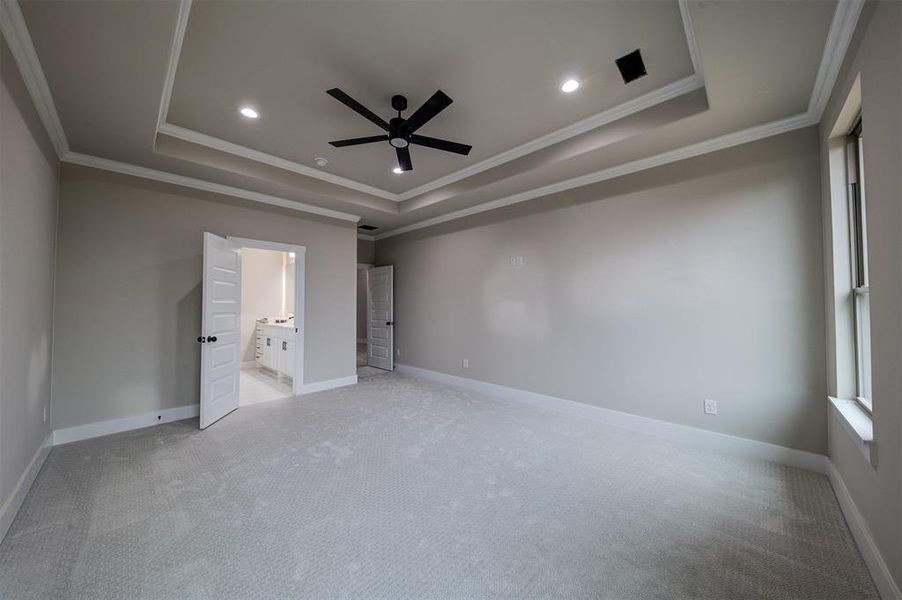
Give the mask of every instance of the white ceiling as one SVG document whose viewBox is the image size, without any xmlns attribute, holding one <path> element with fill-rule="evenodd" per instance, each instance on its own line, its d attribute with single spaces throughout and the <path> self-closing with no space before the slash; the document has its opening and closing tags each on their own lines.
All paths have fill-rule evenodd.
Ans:
<svg viewBox="0 0 902 600">
<path fill-rule="evenodd" d="M 22 13 L 71 151 L 279 198 L 354 214 L 387 230 L 475 208 L 546 186 L 557 186 L 724 135 L 770 124 L 797 115 L 792 127 L 813 123 L 819 116 L 806 113 L 813 91 L 826 77 L 818 75 L 836 6 L 835 1 L 691 1 L 682 7 L 676 2 L 396 2 L 200 3 L 181 6 L 185 28 L 181 51 L 173 53 L 181 7 L 177 1 L 22 2 Z M 413 109 L 438 87 L 456 101 L 421 132 L 474 145 L 470 158 L 413 147 L 414 172 L 397 177 L 389 172 L 394 155 L 386 143 L 338 150 L 327 145 L 328 140 L 377 134 L 375 127 L 324 93 L 337 85 L 384 117 L 390 116 L 389 99 L 393 93 L 405 93 Z M 651 75 L 625 87 L 611 61 L 636 47 L 642 48 Z M 561 79 L 572 72 L 586 83 L 573 97 L 558 92 Z M 263 117 L 251 123 L 236 115 L 242 102 L 258 105 Z M 172 79 L 171 98 L 163 134 L 158 133 L 161 100 L 165 106 L 167 77 Z M 692 51 L 697 48 L 703 73 L 693 74 Z M 325 170 L 312 169 L 315 155 L 330 159 Z M 470 166 L 459 178 L 442 177 Z"/>
</svg>

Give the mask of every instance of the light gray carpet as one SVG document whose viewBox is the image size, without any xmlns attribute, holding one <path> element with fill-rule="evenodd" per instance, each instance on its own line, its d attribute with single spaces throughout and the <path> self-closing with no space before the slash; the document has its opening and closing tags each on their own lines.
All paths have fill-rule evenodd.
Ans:
<svg viewBox="0 0 902 600">
<path fill-rule="evenodd" d="M 707 454 L 576 418 L 393 374 L 365 377 L 358 386 L 243 408 L 201 433 L 191 420 L 54 448 L 0 549 L 0 598 L 468 598 L 873 598 L 877 595 L 825 476 L 772 464 Z"/>
</svg>

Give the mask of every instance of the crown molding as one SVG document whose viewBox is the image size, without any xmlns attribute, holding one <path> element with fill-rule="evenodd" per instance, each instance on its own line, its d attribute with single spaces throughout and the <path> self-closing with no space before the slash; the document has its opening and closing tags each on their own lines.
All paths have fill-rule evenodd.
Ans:
<svg viewBox="0 0 902 600">
<path fill-rule="evenodd" d="M 385 199 L 401 202 L 491 169 L 551 145 L 558 143 L 684 94 L 694 91 L 705 85 L 701 75 L 698 48 L 688 8 L 688 0 L 679 0 L 680 13 L 694 73 L 689 76 L 511 149 L 502 152 L 480 162 L 407 191 L 398 194 L 343 177 L 321 171 L 305 165 L 166 122 L 192 0 L 180 0 L 179 13 L 169 59 L 160 107 L 157 132 L 217 150 Z"/>
<path fill-rule="evenodd" d="M 158 128 L 157 132 L 176 138 L 281 169 L 324 181 L 367 194 L 394 201 L 398 200 L 398 195 L 393 193 L 349 179 L 303 165 L 295 162 L 239 145 L 189 129 L 163 122 Z"/>
<path fill-rule="evenodd" d="M 388 231 L 375 236 L 378 240 L 536 198 L 613 178 L 677 161 L 801 128 L 819 123 L 827 102 L 831 94 L 854 33 L 865 0 L 838 0 L 827 38 L 807 111 L 796 115 L 709 140 L 693 144 L 661 154 L 520 193 L 480 205 L 459 210 Z M 702 65 L 687 0 L 678 0 L 687 38 L 690 42 L 690 54 L 697 76 L 702 77 Z"/>
<path fill-rule="evenodd" d="M 808 113 L 819 122 L 831 94 L 848 49 L 864 4 L 864 0 L 838 0 L 836 8 L 827 37 L 824 50 L 809 103 Z"/>
<path fill-rule="evenodd" d="M 361 240 L 374 242 L 376 238 L 372 235 L 363 234 L 358 232 L 357 237 L 360 241 Z"/>
<path fill-rule="evenodd" d="M 239 145 L 186 128 L 168 123 L 167 120 L 175 79 L 192 6 L 192 0 L 180 0 L 176 24 L 171 44 L 158 115 L 157 132 L 223 152 L 324 181 L 350 189 L 382 198 L 397 201 L 397 194 L 393 193 L 349 179 L 318 170 L 295 162 Z"/>
<path fill-rule="evenodd" d="M 199 190 L 243 199 L 259 203 L 270 205 L 349 222 L 358 223 L 361 217 L 355 215 L 321 207 L 293 201 L 244 189 L 130 164 L 76 152 L 68 152 L 61 160 L 65 162 L 123 174 Z"/>
<path fill-rule="evenodd" d="M 158 130 L 166 121 L 168 114 L 172 91 L 174 84 L 178 61 L 181 52 L 193 0 L 181 0 L 177 17 L 176 24 L 171 44 L 158 115 L 157 126 Z"/>
<path fill-rule="evenodd" d="M 378 240 L 516 203 L 617 177 L 818 123 L 837 79 L 865 0 L 839 0 L 830 28 L 807 112 L 783 119 L 579 177 L 530 190 L 485 204 L 457 211 L 391 230 L 371 237 Z M 62 161 L 169 183 L 347 221 L 359 222 L 359 216 L 292 201 L 251 191 L 70 151 L 54 102 L 17 0 L 0 0 L 0 30 L 6 40 L 48 135 Z M 161 104 L 159 118 L 165 118 L 192 0 L 181 0 Z M 687 0 L 678 0 L 695 73 L 702 86 L 701 65 Z M 164 122 L 159 123 L 165 134 L 172 135 L 182 129 Z"/>
<path fill-rule="evenodd" d="M 18 2 L 14 0 L 0 0 L 0 30 L 5 38 L 34 104 L 40 119 L 59 158 L 69 152 L 69 145 L 55 106 L 46 78 L 37 55 Z"/>
<path fill-rule="evenodd" d="M 475 164 L 402 193 L 398 195 L 399 200 L 404 201 L 470 177 L 482 172 L 499 166 L 547 147 L 561 142 L 672 99 L 703 87 L 704 83 L 700 76 L 695 74 L 657 89 L 592 116 L 508 150 Z"/>
<path fill-rule="evenodd" d="M 703 73 L 700 54 L 688 4 L 688 0 L 678 0 L 680 12 L 694 73 L 703 79 Z"/>
<path fill-rule="evenodd" d="M 597 183 L 705 154 L 721 150 L 806 127 L 816 123 L 808 113 L 801 113 L 794 116 L 685 146 L 656 155 L 522 192 L 496 200 L 442 215 L 388 231 L 375 236 L 376 241 L 435 225 L 542 197 Z"/>
<path fill-rule="evenodd" d="M 662 103 L 666 101 L 701 88 L 705 85 L 701 67 L 700 55 L 687 0 L 677 0 L 693 71 L 692 75 L 672 83 L 548 134 L 428 183 L 399 194 L 399 200 L 404 201 L 472 176 L 484 171 L 501 165 L 541 149 L 566 140 Z"/>
</svg>

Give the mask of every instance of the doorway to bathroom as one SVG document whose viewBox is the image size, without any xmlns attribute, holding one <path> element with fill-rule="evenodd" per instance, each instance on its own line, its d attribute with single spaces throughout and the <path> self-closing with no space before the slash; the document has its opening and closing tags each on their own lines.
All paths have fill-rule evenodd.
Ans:
<svg viewBox="0 0 902 600">
<path fill-rule="evenodd" d="M 296 245 L 233 237 L 223 238 L 210 233 L 204 233 L 203 317 L 203 333 L 198 340 L 202 345 L 200 427 L 204 428 L 239 407 L 299 395 L 303 386 L 305 247 Z"/>
<path fill-rule="evenodd" d="M 249 247 L 243 247 L 241 253 L 242 268 L 241 291 L 240 345 L 241 361 L 239 392 L 239 405 L 244 406 L 291 396 L 294 372 L 295 332 L 295 316 L 294 287 L 296 253 L 292 252 Z"/>
</svg>

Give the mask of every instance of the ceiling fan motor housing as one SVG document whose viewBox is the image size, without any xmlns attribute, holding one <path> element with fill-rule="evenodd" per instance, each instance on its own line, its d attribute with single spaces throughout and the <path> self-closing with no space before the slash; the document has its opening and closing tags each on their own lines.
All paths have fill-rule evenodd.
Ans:
<svg viewBox="0 0 902 600">
<path fill-rule="evenodd" d="M 393 109 L 399 112 L 403 111 L 407 109 L 407 100 L 405 96 L 401 95 L 393 95 L 391 102 Z"/>
<path fill-rule="evenodd" d="M 389 132 L 389 143 L 396 148 L 406 148 L 409 144 L 409 129 L 406 125 L 406 120 L 400 117 L 396 117 L 389 120 L 390 129 Z"/>
</svg>

